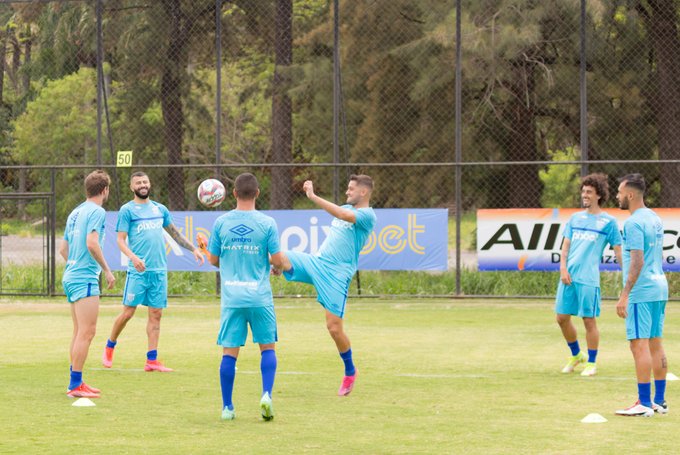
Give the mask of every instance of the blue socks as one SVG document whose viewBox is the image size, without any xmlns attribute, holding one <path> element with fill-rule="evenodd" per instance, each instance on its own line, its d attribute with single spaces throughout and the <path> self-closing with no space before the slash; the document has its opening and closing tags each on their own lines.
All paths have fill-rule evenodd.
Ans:
<svg viewBox="0 0 680 455">
<path fill-rule="evenodd" d="M 654 402 L 658 404 L 662 404 L 665 400 L 666 379 L 662 380 L 656 380 L 654 381 L 655 385 L 655 393 Z"/>
<path fill-rule="evenodd" d="M 344 363 L 345 367 L 345 374 L 346 376 L 350 376 L 354 375 L 356 371 L 355 368 L 354 364 L 352 360 L 352 352 L 351 347 L 349 350 L 343 353 L 340 353 L 340 357 L 341 357 Z"/>
<path fill-rule="evenodd" d="M 266 391 L 271 396 L 274 383 L 277 366 L 277 361 L 276 354 L 274 349 L 261 351 L 261 362 L 260 366 L 262 377 L 262 382 L 263 396 Z"/>
<path fill-rule="evenodd" d="M 76 388 L 82 384 L 82 372 L 78 372 L 72 370 L 70 374 L 70 383 L 68 389 L 72 390 Z"/>
<path fill-rule="evenodd" d="M 588 362 L 591 363 L 595 363 L 598 352 L 598 350 L 594 350 L 588 349 Z"/>
<path fill-rule="evenodd" d="M 109 348 L 115 348 L 117 341 L 112 341 L 108 339 L 107 338 L 107 342 L 106 347 Z"/>
<path fill-rule="evenodd" d="M 232 395 L 235 377 L 235 367 L 237 359 L 229 355 L 224 355 L 220 367 L 220 380 L 223 403 L 223 408 L 228 406 L 228 409 L 233 410 Z"/>
<path fill-rule="evenodd" d="M 570 343 L 567 343 L 571 351 L 572 355 L 572 356 L 576 356 L 580 351 L 578 340 L 575 341 Z"/>
<path fill-rule="evenodd" d="M 147 360 L 152 361 L 158 360 L 157 359 L 157 350 L 151 350 L 147 352 Z"/>
<path fill-rule="evenodd" d="M 651 383 L 638 383 L 638 393 L 640 404 L 652 408 L 651 397 Z"/>
</svg>

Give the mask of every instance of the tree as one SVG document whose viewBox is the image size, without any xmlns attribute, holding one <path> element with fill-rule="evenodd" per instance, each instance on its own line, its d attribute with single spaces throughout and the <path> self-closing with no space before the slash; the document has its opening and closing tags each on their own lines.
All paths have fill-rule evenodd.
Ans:
<svg viewBox="0 0 680 455">
<path fill-rule="evenodd" d="M 288 72 L 292 62 L 292 0 L 276 0 L 276 11 L 275 26 L 276 30 L 275 51 L 275 69 L 273 82 L 272 107 L 272 162 L 277 163 L 290 163 L 292 159 L 292 101 L 287 92 L 289 88 L 289 79 Z M 292 173 L 290 168 L 282 167 L 274 167 L 272 171 L 272 187 L 274 191 L 270 191 L 271 209 L 292 209 L 292 193 L 283 189 L 292 187 Z"/>
</svg>

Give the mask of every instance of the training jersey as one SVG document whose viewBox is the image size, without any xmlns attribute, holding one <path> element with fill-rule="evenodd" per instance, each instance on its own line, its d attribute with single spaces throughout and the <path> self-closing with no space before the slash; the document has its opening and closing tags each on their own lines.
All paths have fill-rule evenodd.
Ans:
<svg viewBox="0 0 680 455">
<path fill-rule="evenodd" d="M 86 241 L 89 233 L 96 231 L 99 236 L 99 246 L 103 246 L 105 227 L 105 210 L 95 202 L 85 201 L 73 210 L 68 217 L 64 234 L 64 238 L 68 243 L 68 258 L 62 281 L 73 283 L 86 283 L 98 280 L 101 270 L 100 266 L 91 255 L 87 247 Z"/>
<path fill-rule="evenodd" d="M 351 276 L 356 272 L 358 265 L 358 257 L 373 229 L 377 219 L 374 211 L 371 207 L 357 209 L 353 206 L 346 204 L 341 207 L 355 212 L 356 220 L 355 224 L 333 217 L 329 234 L 318 250 L 317 255 L 322 259 L 329 262 L 335 271 L 341 271 Z"/>
<path fill-rule="evenodd" d="M 614 217 L 604 212 L 597 214 L 590 214 L 586 211 L 579 211 L 571 216 L 565 227 L 563 236 L 571 241 L 567 259 L 567 269 L 573 282 L 585 285 L 600 287 L 600 276 L 599 267 L 603 252 L 607 244 L 614 246 L 621 245 L 622 241 L 617 222 Z"/>
<path fill-rule="evenodd" d="M 208 251 L 215 256 L 219 256 L 219 263 L 221 283 L 221 308 L 239 308 L 273 306 L 273 300 L 269 276 L 270 272 L 269 256 L 280 252 L 278 230 L 274 219 L 256 210 L 232 210 L 216 218 L 208 244 Z"/>
<path fill-rule="evenodd" d="M 625 285 L 631 260 L 630 250 L 643 250 L 644 263 L 639 276 L 629 295 L 629 303 L 664 301 L 668 300 L 668 286 L 666 277 L 662 269 L 663 258 L 662 254 L 663 248 L 663 226 L 661 220 L 655 212 L 644 207 L 638 209 L 625 221 L 623 231 L 623 281 Z"/>
<path fill-rule="evenodd" d="M 173 223 L 169 211 L 164 205 L 150 200 L 146 203 L 140 204 L 132 200 L 121 207 L 118 217 L 116 229 L 117 232 L 126 232 L 128 236 L 128 245 L 132 252 L 145 262 L 145 271 L 167 271 L 167 261 L 165 247 L 164 228 Z M 137 273 L 132 261 L 128 260 L 128 272 Z"/>
</svg>

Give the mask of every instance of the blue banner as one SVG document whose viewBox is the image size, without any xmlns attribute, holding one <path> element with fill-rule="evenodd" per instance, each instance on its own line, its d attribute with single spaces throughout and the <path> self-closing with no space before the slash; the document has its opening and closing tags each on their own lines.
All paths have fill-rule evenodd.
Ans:
<svg viewBox="0 0 680 455">
<path fill-rule="evenodd" d="M 359 258 L 359 270 L 415 270 L 446 271 L 448 261 L 448 211 L 444 209 L 376 209 L 377 223 Z M 330 229 L 332 217 L 324 210 L 274 210 L 262 212 L 274 218 L 278 226 L 282 250 L 304 251 L 313 254 L 317 252 Z M 200 232 L 209 238 L 213 223 L 224 211 L 204 212 L 171 212 L 173 223 L 183 235 L 195 243 L 196 234 Z M 197 265 L 191 253 L 177 245 L 164 230 L 169 271 L 215 271 L 214 267 L 206 263 L 202 267 Z M 116 243 L 117 234 L 115 230 L 118 212 L 107 212 L 104 251 L 107 262 L 113 270 L 127 270 L 127 259 L 120 251 Z"/>
</svg>

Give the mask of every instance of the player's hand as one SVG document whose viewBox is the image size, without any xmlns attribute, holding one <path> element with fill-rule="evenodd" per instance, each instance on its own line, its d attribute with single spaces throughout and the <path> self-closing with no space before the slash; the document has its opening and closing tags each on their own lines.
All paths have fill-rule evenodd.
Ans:
<svg viewBox="0 0 680 455">
<path fill-rule="evenodd" d="M 619 299 L 616 306 L 616 311 L 618 316 L 625 319 L 627 317 L 628 295 L 622 294 Z"/>
<path fill-rule="evenodd" d="M 282 274 L 282 270 L 272 266 L 271 269 L 271 275 L 277 276 L 281 276 Z"/>
<path fill-rule="evenodd" d="M 309 199 L 313 197 L 315 193 L 314 192 L 313 182 L 310 180 L 308 180 L 304 182 L 303 187 L 304 192 L 305 190 L 306 195 Z"/>
<path fill-rule="evenodd" d="M 196 248 L 193 250 L 193 254 L 196 260 L 199 265 L 203 265 L 205 261 L 204 255 L 201 249 L 200 248 Z"/>
<path fill-rule="evenodd" d="M 141 259 L 135 255 L 131 258 L 134 268 L 140 273 L 145 271 L 145 262 Z"/>
<path fill-rule="evenodd" d="M 564 270 L 560 270 L 560 278 L 562 283 L 566 285 L 571 285 L 572 283 L 571 277 L 568 271 Z"/>
<path fill-rule="evenodd" d="M 105 277 L 107 284 L 107 289 L 113 289 L 115 281 L 115 277 L 112 272 L 109 270 L 105 272 Z"/>
<path fill-rule="evenodd" d="M 208 241 L 206 236 L 202 233 L 197 233 L 196 236 L 196 242 L 201 252 L 206 256 L 208 255 L 207 247 Z"/>
</svg>

